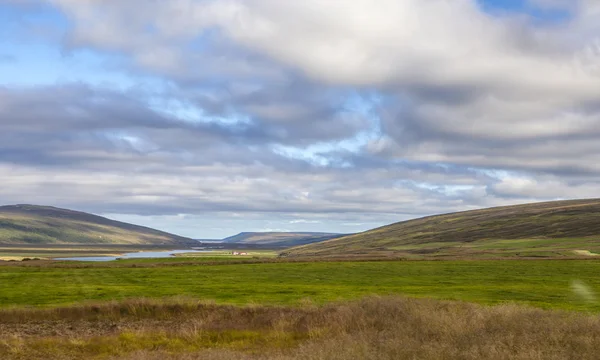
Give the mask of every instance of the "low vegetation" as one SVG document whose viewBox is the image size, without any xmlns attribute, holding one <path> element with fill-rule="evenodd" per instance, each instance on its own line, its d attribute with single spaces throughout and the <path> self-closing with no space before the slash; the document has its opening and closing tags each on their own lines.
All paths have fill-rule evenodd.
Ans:
<svg viewBox="0 0 600 360">
<path fill-rule="evenodd" d="M 5 360 L 41 359 L 181 359 L 270 359 L 274 360 L 309 359 L 337 360 L 348 359 L 474 359 L 597 359 L 597 350 L 600 346 L 600 317 L 581 313 L 549 311 L 511 305 L 488 307 L 465 303 L 394 297 L 371 297 L 356 301 L 336 303 L 319 306 L 308 302 L 296 307 L 273 306 L 230 306 L 180 299 L 162 301 L 136 300 L 51 309 L 9 309 L 0 311 L 0 352 Z"/>
<path fill-rule="evenodd" d="M 0 306 L 55 306 L 78 303 L 91 300 L 104 301 L 143 297 L 148 298 L 161 298 L 182 295 L 221 303 L 244 304 L 248 303 L 296 305 L 308 299 L 319 304 L 374 295 L 402 294 L 407 296 L 469 301 L 487 304 L 514 302 L 546 308 L 600 311 L 600 304 L 591 300 L 600 290 L 600 260 L 509 260 L 487 261 L 407 261 L 333 262 L 284 262 L 280 260 L 258 259 L 176 258 L 168 259 L 126 260 L 103 263 L 55 262 L 34 261 L 10 263 L 0 266 Z M 578 292 L 575 285 L 584 290 Z"/>
<path fill-rule="evenodd" d="M 85 244 L 83 245 L 106 244 L 165 245 L 184 245 L 188 246 L 197 244 L 197 242 L 191 239 L 144 227 L 116 221 L 86 213 L 51 207 L 28 205 L 17 205 L 13 206 L 0 206 L 0 245 L 7 245 Z"/>
<path fill-rule="evenodd" d="M 502 207 L 433 216 L 393 224 L 376 229 L 349 236 L 285 250 L 284 254 L 289 257 L 324 257 L 375 256 L 380 257 L 401 256 L 407 259 L 437 258 L 441 259 L 456 258 L 464 259 L 513 257 L 520 258 L 564 258 L 593 255 L 600 252 L 600 199 L 540 203 Z"/>
</svg>

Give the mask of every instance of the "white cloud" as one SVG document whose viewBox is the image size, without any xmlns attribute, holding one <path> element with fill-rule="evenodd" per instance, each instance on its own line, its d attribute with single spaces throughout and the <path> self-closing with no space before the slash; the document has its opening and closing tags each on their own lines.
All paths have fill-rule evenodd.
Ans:
<svg viewBox="0 0 600 360">
<path fill-rule="evenodd" d="M 6 120 L 0 125 L 3 156 L 0 169 L 11 173 L 0 193 L 5 202 L 20 202 L 30 194 L 39 202 L 69 205 L 104 201 L 103 211 L 131 213 L 143 209 L 159 214 L 196 213 L 226 211 L 231 218 L 273 212 L 289 215 L 282 224 L 321 224 L 338 215 L 345 224 L 373 224 L 360 216 L 402 217 L 549 198 L 590 196 L 598 191 L 600 177 L 600 4 L 596 1 L 531 0 L 538 6 L 567 9 L 570 15 L 563 21 L 538 23 L 521 14 L 488 15 L 475 0 L 380 0 L 375 7 L 372 1 L 188 0 L 157 1 L 77 0 L 49 0 L 73 21 L 64 45 L 72 49 L 85 48 L 100 53 L 118 53 L 133 79 L 139 72 L 160 78 L 170 85 L 150 107 L 144 94 L 123 94 L 71 86 L 31 90 L 0 89 L 0 112 Z M 361 112 L 349 106 L 352 95 L 368 105 Z M 490 169 L 503 169 L 512 176 L 491 176 Z M 178 110 L 155 111 L 173 102 L 179 104 Z"/>
</svg>

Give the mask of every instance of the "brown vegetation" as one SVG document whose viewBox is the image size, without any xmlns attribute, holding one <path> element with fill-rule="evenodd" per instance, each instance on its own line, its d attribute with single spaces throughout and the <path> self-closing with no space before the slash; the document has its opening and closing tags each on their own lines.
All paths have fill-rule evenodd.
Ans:
<svg viewBox="0 0 600 360">
<path fill-rule="evenodd" d="M 135 300 L 52 309 L 6 309 L 0 311 L 0 353 L 3 359 L 75 359 L 99 357 L 117 359 L 332 359 L 596 359 L 600 341 L 600 317 L 591 314 L 548 311 L 511 305 L 488 307 L 465 303 L 389 297 L 364 299 L 360 301 L 319 306 L 308 303 L 300 307 L 236 306 L 218 305 L 179 299 L 167 301 Z"/>
<path fill-rule="evenodd" d="M 313 244 L 296 247 L 285 251 L 285 256 L 363 256 L 367 255 L 383 257 L 388 256 L 404 256 L 410 259 L 436 256 L 455 258 L 480 258 L 512 256 L 523 257 L 556 257 L 573 256 L 574 250 L 600 252 L 600 200 L 596 199 L 560 201 L 493 208 L 432 216 L 397 223 L 357 234 Z"/>
</svg>

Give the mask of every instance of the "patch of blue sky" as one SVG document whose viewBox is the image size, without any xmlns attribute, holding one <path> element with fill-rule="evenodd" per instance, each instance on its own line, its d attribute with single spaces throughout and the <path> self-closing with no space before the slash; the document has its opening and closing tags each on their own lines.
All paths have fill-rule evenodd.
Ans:
<svg viewBox="0 0 600 360">
<path fill-rule="evenodd" d="M 271 149 L 276 154 L 293 159 L 306 161 L 315 166 L 328 167 L 349 168 L 355 166 L 351 161 L 341 159 L 339 155 L 340 152 L 359 154 L 373 137 L 372 133 L 368 131 L 364 131 L 351 138 L 334 141 L 324 142 L 314 144 L 307 147 L 302 147 L 286 146 L 278 144 L 272 146 Z"/>
<path fill-rule="evenodd" d="M 367 122 L 367 127 L 352 137 L 344 139 L 317 143 L 304 148 L 291 146 L 277 145 L 272 146 L 272 151 L 277 154 L 283 156 L 293 159 L 305 161 L 315 166 L 326 167 L 349 168 L 355 165 L 351 161 L 340 158 L 339 153 L 342 152 L 354 154 L 359 154 L 363 152 L 365 147 L 372 141 L 380 137 L 382 133 L 379 117 L 377 113 L 377 107 L 381 101 L 381 97 L 376 93 L 362 93 L 356 92 L 348 95 L 343 106 L 343 111 L 349 116 L 359 116 Z"/>
<path fill-rule="evenodd" d="M 11 62 L 0 64 L 0 81 L 3 85 L 20 86 L 53 85 L 58 84 L 79 82 L 97 86 L 110 87 L 114 89 L 126 89 L 136 84 L 136 79 L 116 69 L 112 69 L 109 65 L 111 60 L 104 56 L 97 55 L 90 51 L 81 50 L 65 53 L 58 46 L 40 42 L 24 44 L 5 42 L 0 45 L 0 53 L 11 55 L 15 60 Z"/>
<path fill-rule="evenodd" d="M 25 86 L 52 85 L 77 82 L 98 86 L 109 87 L 116 90 L 123 90 L 131 87 L 143 80 L 146 89 L 150 81 L 141 75 L 127 71 L 126 62 L 117 55 L 101 54 L 90 49 L 69 49 L 64 46 L 64 36 L 70 25 L 68 20 L 60 11 L 47 4 L 37 4 L 32 6 L 0 5 L 0 54 L 10 57 L 13 61 L 0 63 L 0 84 L 7 86 Z"/>
<path fill-rule="evenodd" d="M 331 166 L 333 162 L 332 158 L 323 154 L 319 149 L 318 151 L 319 145 L 314 145 L 307 148 L 300 148 L 276 144 L 271 146 L 271 151 L 276 154 L 291 159 L 304 161 L 314 166 L 325 167 Z M 348 166 L 351 164 L 345 164 Z"/>
<path fill-rule="evenodd" d="M 524 176 L 521 174 L 519 174 L 513 171 L 509 171 L 500 169 L 476 169 L 476 171 L 480 173 L 493 179 L 501 180 L 506 179 L 514 178 L 520 176 Z"/>
<path fill-rule="evenodd" d="M 0 3 L 0 31 L 7 29 L 14 30 L 24 25 L 28 27 L 27 25 L 42 26 L 49 25 L 53 27 L 65 27 L 69 24 L 64 14 L 49 4 L 42 1 L 35 3 L 30 3 L 26 5 L 18 2 Z"/>
<path fill-rule="evenodd" d="M 252 119 L 247 115 L 235 112 L 224 115 L 216 115 L 208 114 L 205 110 L 189 101 L 181 98 L 177 98 L 168 94 L 158 94 L 158 96 L 152 97 L 148 100 L 149 105 L 151 109 L 168 117 L 194 124 L 209 123 L 214 123 L 231 126 L 244 126 L 252 124 Z"/>
<path fill-rule="evenodd" d="M 485 11 L 493 15 L 522 14 L 530 16 L 534 22 L 541 24 L 552 24 L 564 22 L 571 19 L 572 15 L 568 8 L 552 7 L 543 7 L 530 0 L 477 0 L 481 7 Z"/>
<path fill-rule="evenodd" d="M 478 186 L 472 185 L 441 184 L 437 183 L 425 182 L 419 182 L 411 180 L 401 180 L 396 183 L 403 187 L 411 187 L 419 189 L 437 193 L 447 197 L 454 197 L 463 195 L 474 190 Z"/>
</svg>

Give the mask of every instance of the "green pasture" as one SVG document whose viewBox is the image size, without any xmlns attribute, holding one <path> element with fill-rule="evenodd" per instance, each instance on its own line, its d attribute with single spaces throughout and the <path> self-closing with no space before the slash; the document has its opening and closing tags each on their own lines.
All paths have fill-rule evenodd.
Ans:
<svg viewBox="0 0 600 360">
<path fill-rule="evenodd" d="M 86 263 L 84 267 L 70 267 L 63 263 L 35 266 L 0 266 L 0 306 L 54 306 L 84 302 L 143 297 L 156 298 L 183 296 L 225 303 L 296 304 L 309 300 L 318 303 L 376 295 L 402 294 L 408 296 L 458 300 L 489 304 L 515 302 L 546 308 L 600 311 L 600 306 L 595 297 L 600 291 L 600 260 L 505 260 L 483 261 L 410 261 L 267 263 L 245 264 L 209 264 L 200 262 L 196 264 L 157 263 L 154 267 L 149 259 L 134 267 L 127 261 L 115 262 L 110 265 Z"/>
</svg>

